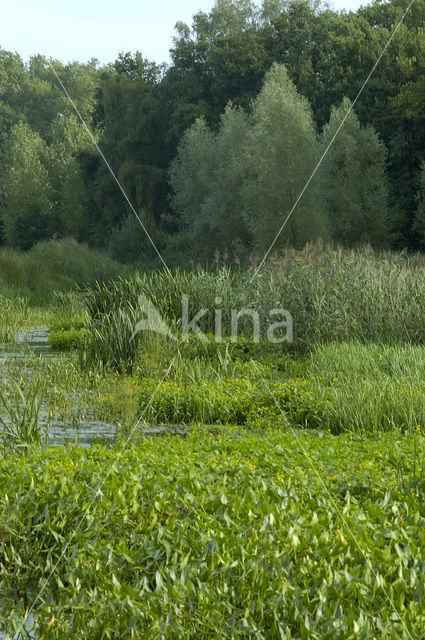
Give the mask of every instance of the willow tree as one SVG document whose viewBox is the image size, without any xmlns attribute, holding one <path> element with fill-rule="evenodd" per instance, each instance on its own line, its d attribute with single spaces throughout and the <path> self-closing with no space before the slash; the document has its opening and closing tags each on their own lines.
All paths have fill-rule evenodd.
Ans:
<svg viewBox="0 0 425 640">
<path fill-rule="evenodd" d="M 170 181 L 174 192 L 172 204 L 183 229 L 189 230 L 189 236 L 199 241 L 207 232 L 208 226 L 200 213 L 208 193 L 209 188 L 210 174 L 214 167 L 214 157 L 213 148 L 214 136 L 210 131 L 204 118 L 198 118 L 190 128 L 185 133 L 179 145 L 177 154 L 170 167 Z"/>
<path fill-rule="evenodd" d="M 377 134 L 371 126 L 361 126 L 353 109 L 335 137 L 344 118 L 349 111 L 351 104 L 346 98 L 340 106 L 332 109 L 329 122 L 324 128 L 321 138 L 322 153 L 332 143 L 327 152 L 320 169 L 321 195 L 321 204 L 328 219 L 332 237 L 336 242 L 346 246 L 354 246 L 368 242 L 375 246 L 385 246 L 388 242 L 389 236 L 387 179 L 385 173 L 386 149 Z"/>
<path fill-rule="evenodd" d="M 278 233 L 309 179 L 318 157 L 318 145 L 310 107 L 306 99 L 298 94 L 283 65 L 274 64 L 266 76 L 263 87 L 253 105 L 251 127 L 244 156 L 245 170 L 245 185 L 243 191 L 243 207 L 245 222 L 254 239 L 254 249 L 260 253 L 265 252 L 275 240 L 274 250 L 286 245 L 301 246 L 310 240 L 326 236 L 327 232 L 324 218 L 319 208 L 315 206 L 315 181 L 307 188 L 278 237 Z"/>
<path fill-rule="evenodd" d="M 199 119 L 188 130 L 180 143 L 177 156 L 171 167 L 171 181 L 174 192 L 174 207 L 182 222 L 182 228 L 191 239 L 192 249 L 194 253 L 205 258 L 211 258 L 216 251 L 240 255 L 246 250 L 248 243 L 248 236 L 242 216 L 242 208 L 241 193 L 244 181 L 243 153 L 248 131 L 248 119 L 244 112 L 229 105 L 221 117 L 219 128 L 216 133 L 210 131 L 203 119 Z"/>
<path fill-rule="evenodd" d="M 228 252 L 234 257 L 241 257 L 249 248 L 251 243 L 250 236 L 243 219 L 242 210 L 242 192 L 245 182 L 244 159 L 244 152 L 249 129 L 249 120 L 242 109 L 237 109 L 229 105 L 226 109 L 221 118 L 219 129 L 214 138 L 213 152 L 214 156 L 214 166 L 209 175 L 209 186 L 205 200 L 202 205 L 200 213 L 207 226 L 207 236 L 205 240 L 210 251 Z"/>
</svg>

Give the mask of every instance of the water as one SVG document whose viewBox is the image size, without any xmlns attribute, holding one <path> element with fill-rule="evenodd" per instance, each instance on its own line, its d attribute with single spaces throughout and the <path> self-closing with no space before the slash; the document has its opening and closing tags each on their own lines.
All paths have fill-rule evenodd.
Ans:
<svg viewBox="0 0 425 640">
<path fill-rule="evenodd" d="M 164 435 L 173 435 L 186 436 L 188 433 L 188 427 L 185 425 L 175 425 L 162 424 L 158 425 L 152 425 L 141 427 L 140 431 L 144 436 L 151 437 L 159 436 Z"/>
<path fill-rule="evenodd" d="M 81 447 L 89 447 L 95 443 L 113 443 L 116 438 L 116 426 L 92 419 L 78 419 L 72 422 L 66 422 L 58 420 L 49 420 L 48 415 L 41 411 L 40 418 L 40 425 L 47 430 L 47 441 L 49 445 L 60 445 L 75 444 Z M 0 369 L 2 360 L 15 360 L 22 361 L 22 365 L 31 373 L 30 361 L 34 354 L 46 358 L 56 358 L 58 354 L 49 343 L 48 328 L 42 327 L 37 329 L 21 331 L 16 335 L 16 344 L 0 344 Z M 0 372 L 0 378 L 4 379 Z M 90 415 L 90 409 L 86 413 Z"/>
<path fill-rule="evenodd" d="M 47 436 L 48 444 L 59 445 L 75 444 L 84 448 L 90 447 L 94 443 L 113 443 L 116 438 L 116 426 L 99 421 L 91 420 L 81 420 L 76 424 L 71 424 L 53 420 L 49 422 Z"/>
<path fill-rule="evenodd" d="M 25 630 L 24 636 L 21 632 L 17 637 L 16 640 L 24 640 L 24 638 L 29 638 L 34 639 L 36 638 L 35 631 L 35 617 L 31 612 L 28 616 L 22 628 Z M 15 636 L 10 634 L 6 635 L 5 633 L 0 630 L 0 640 L 15 640 Z M 0 602 L 0 617 L 1 615 L 1 610 L 2 606 Z M 18 620 L 22 620 L 19 617 Z"/>
<path fill-rule="evenodd" d="M 66 422 L 58 420 L 49 420 L 47 413 L 41 412 L 40 417 L 41 426 L 46 428 L 48 445 L 60 445 L 75 444 L 81 447 L 91 447 L 95 442 L 112 443 L 116 438 L 116 426 L 95 420 L 93 416 L 89 419 Z M 35 354 L 46 358 L 56 358 L 58 354 L 49 343 L 49 337 L 47 328 L 40 328 L 34 330 L 22 331 L 17 334 L 15 344 L 0 344 L 0 380 L 6 377 L 1 371 L 1 361 L 12 360 L 21 361 L 27 372 L 31 373 L 31 359 Z M 148 437 L 156 437 L 164 435 L 186 435 L 188 429 L 183 425 L 162 425 L 150 426 L 140 428 L 144 435 Z M 35 617 L 31 614 L 25 624 L 26 636 L 33 639 L 37 638 L 34 631 Z M 6 635 L 0 631 L 0 640 L 6 640 Z M 21 633 L 18 640 L 24 640 Z M 13 636 L 9 635 L 7 640 L 12 640 Z M 2 606 L 0 601 L 0 621 Z M 90 416 L 90 408 L 86 413 Z"/>
<path fill-rule="evenodd" d="M 117 434 L 115 426 L 95 419 L 89 407 L 85 413 L 89 418 L 66 422 L 58 420 L 51 420 L 46 413 L 40 412 L 40 425 L 47 430 L 47 442 L 51 445 L 59 445 L 76 444 L 81 447 L 90 447 L 94 443 L 110 444 L 114 442 Z M 26 367 L 27 372 L 31 374 L 31 357 L 39 355 L 45 358 L 58 358 L 58 352 L 53 349 L 49 341 L 49 335 L 47 327 L 41 327 L 36 329 L 17 332 L 15 344 L 0 344 L 0 382 L 6 378 L 1 373 L 1 360 L 15 360 L 22 361 L 22 366 Z M 145 437 L 156 437 L 166 435 L 178 435 L 183 436 L 187 434 L 187 427 L 183 425 L 150 425 L 139 428 Z"/>
<path fill-rule="evenodd" d="M 6 359 L 18 359 L 27 360 L 30 354 L 41 354 L 45 357 L 54 357 L 57 355 L 49 343 L 49 337 L 47 328 L 41 328 L 35 330 L 21 331 L 16 334 L 16 344 L 0 344 L 0 361 Z"/>
<path fill-rule="evenodd" d="M 110 443 L 116 440 L 116 426 L 92 419 L 86 420 L 80 420 L 70 423 L 58 420 L 49 420 L 47 414 L 40 413 L 40 425 L 46 427 L 48 445 L 59 445 L 76 444 L 81 447 L 89 447 L 96 442 Z M 1 362 L 7 360 L 18 360 L 31 372 L 30 360 L 35 355 L 39 355 L 45 358 L 55 358 L 58 354 L 49 343 L 48 329 L 43 327 L 38 329 L 18 332 L 15 344 L 0 344 L 0 379 L 5 379 L 4 373 L 1 372 Z M 28 618 L 24 626 L 27 634 L 18 636 L 19 640 L 23 640 L 23 637 L 35 638 L 34 627 L 36 621 L 32 613 Z M 11 639 L 15 636 L 7 635 L 0 630 L 0 640 Z M 0 603 L 0 622 L 1 618 L 1 601 Z"/>
</svg>

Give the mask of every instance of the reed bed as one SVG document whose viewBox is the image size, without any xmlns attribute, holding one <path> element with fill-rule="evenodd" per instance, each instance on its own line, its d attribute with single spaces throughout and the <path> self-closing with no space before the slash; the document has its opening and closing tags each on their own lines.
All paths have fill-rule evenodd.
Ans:
<svg viewBox="0 0 425 640">
<path fill-rule="evenodd" d="M 126 368 L 133 366 L 137 360 L 138 348 L 132 349 L 129 366 L 128 325 L 143 317 L 139 303 L 140 296 L 144 295 L 155 305 L 162 317 L 178 335 L 182 328 L 182 298 L 187 294 L 189 301 L 189 318 L 193 317 L 202 309 L 209 310 L 198 323 L 203 333 L 214 333 L 216 325 L 215 309 L 219 306 L 222 316 L 223 336 L 230 335 L 232 310 L 253 309 L 259 314 L 263 339 L 272 321 L 269 313 L 275 309 L 287 309 L 293 317 L 294 339 L 289 348 L 298 353 L 306 353 L 317 344 L 355 340 L 365 342 L 424 344 L 425 340 L 425 262 L 422 256 L 409 256 L 389 252 L 376 254 L 369 248 L 355 251 L 345 251 L 317 244 L 306 246 L 302 251 L 288 250 L 279 258 L 275 258 L 252 279 L 253 270 L 231 269 L 226 265 L 215 271 L 201 270 L 190 272 L 139 274 L 107 282 L 98 282 L 83 290 L 94 338 L 100 345 L 91 348 L 94 357 L 106 365 L 110 359 L 110 348 L 117 334 L 121 334 L 112 362 Z M 252 337 L 252 323 L 249 317 L 240 323 L 239 334 Z M 280 346 L 280 350 L 288 350 L 288 344 Z"/>
</svg>

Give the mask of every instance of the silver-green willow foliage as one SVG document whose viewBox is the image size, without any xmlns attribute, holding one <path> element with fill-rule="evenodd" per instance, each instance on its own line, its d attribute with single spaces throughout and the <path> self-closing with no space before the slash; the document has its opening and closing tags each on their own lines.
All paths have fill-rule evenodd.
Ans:
<svg viewBox="0 0 425 640">
<path fill-rule="evenodd" d="M 321 238 L 351 245 L 367 241 L 384 245 L 387 237 L 387 190 L 385 178 L 385 148 L 372 129 L 361 127 L 354 113 L 350 115 L 317 174 L 306 189 L 285 226 L 281 228 L 316 166 L 321 153 L 345 114 L 347 103 L 334 110 L 320 140 L 316 133 L 309 104 L 296 90 L 283 65 L 274 64 L 266 76 L 263 88 L 253 103 L 250 115 L 229 105 L 222 116 L 217 132 L 211 131 L 203 119 L 198 119 L 183 137 L 169 173 L 174 193 L 173 206 L 199 255 L 209 256 L 217 249 L 241 256 L 248 251 L 259 255 L 265 253 L 276 239 L 274 250 L 290 245 L 300 247 L 309 241 Z"/>
<path fill-rule="evenodd" d="M 307 100 L 299 95 L 283 66 L 275 64 L 266 76 L 263 88 L 253 104 L 251 123 L 244 155 L 244 165 L 245 178 L 242 193 L 242 210 L 246 226 L 252 234 L 254 251 L 262 253 L 268 250 L 282 226 L 310 176 L 318 159 L 318 147 L 311 109 Z M 286 245 L 301 246 L 310 240 L 326 236 L 326 224 L 320 209 L 316 207 L 315 187 L 312 183 L 304 194 L 274 245 L 275 249 Z"/>
<path fill-rule="evenodd" d="M 333 239 L 336 243 L 349 247 L 369 243 L 377 247 L 387 246 L 389 239 L 388 200 L 388 189 L 385 171 L 387 149 L 371 126 L 361 126 L 353 109 L 335 138 L 324 159 L 318 173 L 320 182 L 321 206 L 329 222 Z M 345 98 L 341 105 L 332 109 L 329 122 L 324 128 L 320 141 L 322 154 L 325 151 L 351 107 L 351 102 Z"/>
<path fill-rule="evenodd" d="M 243 161 L 249 128 L 248 118 L 244 112 L 229 105 L 221 117 L 220 125 L 216 135 L 210 131 L 204 119 L 197 119 L 192 127 L 188 129 L 179 146 L 177 156 L 171 166 L 171 181 L 174 191 L 173 204 L 199 255 L 210 255 L 217 249 L 223 251 L 227 249 L 236 255 L 241 252 L 251 243 L 242 215 L 242 189 L 246 175 Z"/>
</svg>

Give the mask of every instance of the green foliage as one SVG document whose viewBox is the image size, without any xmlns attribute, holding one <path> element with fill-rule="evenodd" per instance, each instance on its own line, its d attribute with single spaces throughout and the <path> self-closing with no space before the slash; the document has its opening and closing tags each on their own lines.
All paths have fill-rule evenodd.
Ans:
<svg viewBox="0 0 425 640">
<path fill-rule="evenodd" d="M 14 636 L 41 586 L 44 590 L 35 607 L 35 636 L 51 640 L 67 638 L 233 638 L 251 636 L 267 639 L 298 637 L 367 638 L 420 636 L 425 625 L 421 562 L 425 538 L 424 476 L 425 348 L 405 342 L 406 335 L 421 343 L 423 256 L 334 251 L 316 244 L 298 252 L 289 249 L 258 276 L 261 281 L 250 289 L 246 272 L 155 273 L 96 284 L 86 290 L 87 318 L 78 294 L 58 294 L 38 322 L 70 336 L 84 323 L 89 341 L 98 329 L 92 360 L 122 371 L 137 365 L 134 376 L 113 375 L 93 366 L 81 371 L 76 354 L 64 353 L 56 359 L 3 362 L 5 383 L 0 402 L 5 445 L 0 465 L 0 574 L 1 611 L 0 631 Z M 290 295 L 306 314 L 299 313 L 301 343 L 313 345 L 311 352 L 299 360 L 281 347 L 242 336 L 236 342 L 191 336 L 187 343 L 169 341 L 163 336 L 144 336 L 136 358 L 129 352 L 139 292 L 149 295 L 169 320 L 177 320 L 181 291 L 193 292 L 195 306 L 213 305 L 217 291 L 223 294 L 224 309 L 250 301 L 265 312 Z M 127 447 L 31 448 L 40 441 L 40 401 L 65 413 L 81 392 L 83 403 L 121 423 L 136 407 L 140 423 Z M 14 300 L 2 310 L 9 325 L 36 319 L 25 301 Z M 146 437 L 154 422 L 191 423 L 184 436 Z M 392 344 L 367 342 L 370 335 L 394 340 Z M 163 385 L 158 385 L 173 356 L 177 356 Z M 340 344 L 345 333 L 362 339 Z"/>
<path fill-rule="evenodd" d="M 54 350 L 67 351 L 79 348 L 83 345 L 85 337 L 84 327 L 77 328 L 75 327 L 66 328 L 62 327 L 54 331 L 50 331 L 49 338 L 50 343 Z"/>
<path fill-rule="evenodd" d="M 292 313 L 294 328 L 294 344 L 290 348 L 301 354 L 319 343 L 357 339 L 364 342 L 401 342 L 406 340 L 421 344 L 425 338 L 423 323 L 425 293 L 423 283 L 424 260 L 420 255 L 409 258 L 404 255 L 387 253 L 374 254 L 370 247 L 354 251 L 334 250 L 321 244 L 307 245 L 303 251 L 287 250 L 251 282 L 251 272 L 231 270 L 224 267 L 215 272 L 204 270 L 193 272 L 177 271 L 173 274 L 162 272 L 133 276 L 111 282 L 98 283 L 86 289 L 85 299 L 91 320 L 100 333 L 94 340 L 101 339 L 103 319 L 108 318 L 105 327 L 111 322 L 118 327 L 120 322 L 136 323 L 144 317 L 140 309 L 139 298 L 143 294 L 153 303 L 176 336 L 182 333 L 182 296 L 189 295 L 189 319 L 202 310 L 208 310 L 197 324 L 204 334 L 215 333 L 215 308 L 222 310 L 223 338 L 230 338 L 232 310 L 251 309 L 259 313 L 261 334 L 264 339 L 271 323 L 270 312 L 274 309 L 287 309 Z M 256 347 L 252 346 L 253 331 L 251 318 L 247 316 L 238 324 L 238 336 L 248 340 L 246 356 L 242 346 L 229 346 L 238 358 L 254 357 L 266 363 L 278 358 L 275 366 L 285 368 L 288 345 L 266 348 L 263 341 Z M 196 346 L 201 356 L 204 349 L 214 351 L 216 346 Z M 215 302 L 218 295 L 221 299 L 220 305 Z M 122 335 L 131 335 L 129 328 Z M 135 358 L 138 351 L 131 348 Z M 115 313 L 120 316 L 112 320 Z"/>
<path fill-rule="evenodd" d="M 316 347 L 309 356 L 298 362 L 292 358 L 280 359 L 270 357 L 267 364 L 253 360 L 243 361 L 235 357 L 236 350 L 205 350 L 194 355 L 193 344 L 182 350 L 183 362 L 178 361 L 171 371 L 169 378 L 157 389 L 157 378 L 140 378 L 140 411 L 147 422 L 173 424 L 214 423 L 243 425 L 250 428 L 295 426 L 328 429 L 334 433 L 402 431 L 413 433 L 418 425 L 425 425 L 424 383 L 425 355 L 424 346 L 372 344 L 353 342 Z"/>
<path fill-rule="evenodd" d="M 422 446 L 421 426 L 417 424 L 413 437 L 413 463 L 405 457 L 399 461 L 398 468 L 403 489 L 406 495 L 413 495 L 422 500 L 425 494 L 425 459 L 422 453 L 421 444 Z"/>
<path fill-rule="evenodd" d="M 33 247 L 26 253 L 4 249 L 0 250 L 0 286 L 4 292 L 13 295 L 21 294 L 39 302 L 52 297 L 56 291 L 73 289 L 77 285 L 115 277 L 124 271 L 124 267 L 104 254 L 93 250 L 70 239 L 59 241 L 48 241 L 40 243 Z"/>
<path fill-rule="evenodd" d="M 139 349 L 141 334 L 134 335 L 138 319 L 136 312 L 128 308 L 122 309 L 118 308 L 107 313 L 95 321 L 88 324 L 83 334 L 83 340 L 78 340 L 77 345 L 79 349 L 80 363 L 83 368 L 88 368 L 100 366 L 120 373 L 129 372 L 133 369 Z"/>
<path fill-rule="evenodd" d="M 112 258 L 124 264 L 133 264 L 142 263 L 146 268 L 152 259 L 153 249 L 152 244 L 148 238 L 145 231 L 132 211 L 123 221 L 121 225 L 114 228 L 109 241 L 108 252 Z M 160 231 L 152 216 L 145 211 L 139 213 L 139 217 L 155 245 L 160 252 L 165 248 L 164 237 L 164 233 Z"/>
<path fill-rule="evenodd" d="M 215 136 L 208 128 L 204 119 L 198 119 L 186 132 L 179 146 L 177 155 L 171 166 L 170 172 L 171 182 L 174 191 L 173 204 L 177 214 L 181 218 L 184 228 L 190 233 L 191 239 L 190 247 L 194 254 L 212 256 L 215 251 L 230 252 L 234 255 L 243 255 L 249 245 L 249 236 L 242 215 L 242 203 L 241 192 L 246 175 L 243 162 L 246 140 L 249 128 L 248 119 L 244 112 L 228 105 L 221 118 L 218 132 Z"/>
<path fill-rule="evenodd" d="M 221 341 L 216 340 L 214 334 L 208 334 L 200 336 L 191 332 L 179 346 L 185 358 L 193 360 L 199 358 L 203 358 L 215 363 L 225 357 L 229 357 L 234 361 L 245 363 L 255 359 L 257 365 L 266 365 L 275 370 L 298 372 L 302 372 L 302 365 L 291 356 L 288 352 L 291 348 L 289 344 L 285 343 L 278 345 L 269 342 L 263 337 L 257 342 L 250 337 L 239 335 L 236 340 L 231 337 L 222 337 Z"/>
<path fill-rule="evenodd" d="M 0 297 L 0 342 L 13 342 L 18 331 L 22 326 L 28 316 L 28 303 L 27 299 L 16 295 L 11 299 L 1 296 Z"/>
<path fill-rule="evenodd" d="M 424 541 L 424 505 L 413 493 L 405 493 L 398 471 L 401 466 L 404 480 L 408 479 L 414 460 L 413 440 L 395 435 L 377 438 L 333 437 L 327 434 L 279 433 L 244 434 L 231 427 L 211 435 L 197 429 L 187 437 L 145 439 L 140 447 L 130 447 L 119 457 L 116 451 L 94 446 L 91 450 L 57 448 L 3 459 L 0 464 L 0 524 L 4 562 L 0 583 L 3 600 L 2 625 L 12 633 L 13 616 L 31 606 L 34 586 L 37 590 L 49 578 L 35 611 L 38 637 L 53 640 L 77 634 L 82 637 L 225 638 L 254 634 L 267 640 L 284 637 L 323 637 L 330 632 L 336 638 L 407 636 L 404 623 L 413 637 L 421 635 L 425 622 L 420 559 Z M 395 604 L 400 618 L 388 602 L 388 595 Z M 102 500 L 95 498 L 101 481 Z"/>
<path fill-rule="evenodd" d="M 348 430 L 387 431 L 398 429 L 414 433 L 417 426 L 425 424 L 424 380 L 425 366 L 425 347 L 406 344 L 393 345 L 377 344 L 362 344 L 355 341 L 348 344 L 333 344 L 318 348 L 313 353 L 305 374 L 311 381 L 315 391 L 324 390 L 328 399 L 326 413 L 323 417 L 322 426 L 337 432 Z"/>
<path fill-rule="evenodd" d="M 198 119 L 186 133 L 179 147 L 177 156 L 171 167 L 171 182 L 174 192 L 174 208 L 193 235 L 193 250 L 199 255 L 213 255 L 215 250 L 225 251 L 229 249 L 233 255 L 246 255 L 250 247 L 261 253 L 269 248 L 289 211 L 295 203 L 317 160 L 317 142 L 310 109 L 306 101 L 299 96 L 285 69 L 275 64 L 267 75 L 263 88 L 253 105 L 251 119 L 242 111 L 228 106 L 221 118 L 219 129 L 215 135 L 210 131 L 204 119 Z M 319 210 L 313 206 L 315 191 L 309 190 L 300 203 L 294 216 L 279 239 L 277 246 L 292 244 L 300 247 L 307 241 L 327 234 L 325 222 Z"/>
<path fill-rule="evenodd" d="M 352 110 L 323 160 L 320 170 L 322 207 L 328 220 L 333 241 L 346 247 L 360 245 L 368 242 L 377 247 L 389 245 L 388 195 L 385 171 L 386 149 L 371 126 L 361 127 L 356 114 Z M 324 128 L 321 138 L 321 148 L 324 153 L 339 129 L 341 123 L 351 107 L 351 102 L 345 98 L 340 107 L 332 109 L 330 121 Z"/>
<path fill-rule="evenodd" d="M 0 138 L 3 142 L 5 137 L 9 134 L 12 127 L 18 123 L 21 118 L 22 101 L 21 96 L 22 87 L 25 83 L 25 66 L 20 56 L 16 53 L 10 52 L 0 48 Z"/>
<path fill-rule="evenodd" d="M 50 236 L 52 232 L 52 190 L 46 165 L 48 151 L 45 142 L 25 124 L 17 124 L 12 128 L 5 151 L 5 157 L 10 169 L 3 177 L 4 210 L 2 214 L 2 220 L 5 242 L 13 247 L 20 249 L 28 249 L 41 240 Z"/>
<path fill-rule="evenodd" d="M 0 441 L 4 449 L 22 450 L 33 445 L 41 445 L 46 434 L 40 423 L 40 412 L 42 407 L 43 397 L 43 389 L 40 383 L 36 383 L 27 389 L 22 389 L 22 382 L 13 386 L 12 390 L 0 391 Z"/>
<path fill-rule="evenodd" d="M 258 293 L 266 310 L 275 306 L 288 308 L 294 317 L 294 346 L 299 349 L 326 342 L 356 339 L 361 341 L 396 342 L 410 341 L 422 344 L 425 336 L 422 323 L 424 294 L 422 288 L 423 259 L 421 255 L 409 257 L 403 254 L 389 253 L 374 254 L 370 247 L 355 251 L 334 250 L 317 244 L 308 246 L 301 252 L 289 251 L 280 259 L 276 259 L 269 270 L 263 271 L 258 283 Z"/>
<path fill-rule="evenodd" d="M 146 211 L 161 249 L 174 265 L 185 264 L 191 256 L 206 263 L 216 248 L 224 255 L 243 255 L 263 250 L 297 197 L 309 168 L 306 156 L 313 162 L 317 151 L 315 140 L 309 149 L 312 117 L 319 131 L 328 123 L 333 108 L 346 97 L 353 101 L 406 9 L 402 2 L 372 3 L 353 12 L 339 12 L 319 3 L 276 0 L 216 0 L 209 12 L 199 11 L 190 25 L 178 22 L 168 67 L 147 60 L 138 52 L 120 54 L 115 62 L 101 68 L 95 59 L 86 64 L 51 61 L 138 212 Z M 111 175 L 90 143 L 46 58 L 39 55 L 24 63 L 19 55 L 0 49 L 0 218 L 8 221 L 4 228 L 0 223 L 0 242 L 27 248 L 42 238 L 74 236 L 78 241 L 125 255 L 124 245 L 128 234 L 128 208 Z M 366 241 L 385 245 L 389 229 L 393 247 L 416 250 L 422 246 L 422 223 L 417 222 L 417 193 L 425 145 L 423 98 L 424 42 L 422 30 L 425 17 L 424 0 L 415 1 L 355 105 L 364 138 L 358 149 L 369 149 L 367 154 L 356 154 L 355 169 L 364 172 L 350 202 L 338 182 L 331 208 L 343 216 L 355 206 L 365 208 L 369 214 L 368 225 L 349 244 Z M 179 192 L 186 190 L 182 209 L 172 211 L 168 180 L 170 164 L 195 121 L 201 117 L 212 134 L 208 144 L 210 192 L 197 194 L 195 185 L 203 184 L 200 167 L 179 181 Z M 302 244 L 306 238 L 326 235 L 313 182 L 303 197 L 282 240 Z M 266 100 L 263 83 L 273 64 L 286 67 L 288 88 L 293 84 L 295 101 L 286 96 L 288 133 L 278 120 L 284 114 L 270 91 Z M 262 123 L 256 122 L 257 138 L 243 134 L 246 126 L 241 109 L 249 116 L 259 112 L 259 92 L 263 92 Z M 25 148 L 15 170 L 8 148 L 16 145 L 16 127 L 25 127 Z M 136 258 L 150 265 L 157 257 L 144 238 Z M 387 187 L 381 187 L 383 144 L 387 147 Z M 371 146 L 377 154 L 376 175 L 365 169 L 370 159 Z M 29 176 L 28 189 L 24 189 L 23 210 L 17 208 L 18 194 Z M 260 176 L 260 166 L 271 153 L 271 170 Z M 377 199 L 389 191 L 388 216 Z M 190 242 L 191 223 L 184 222 L 187 211 L 196 228 L 195 241 Z M 252 143 L 251 153 L 240 141 L 244 137 Z M 373 212 L 379 214 L 379 226 L 374 224 Z M 193 203 L 187 195 L 191 182 Z M 371 126 L 383 143 L 378 145 Z M 288 143 L 281 154 L 283 137 Z M 138 252 L 134 241 L 130 254 Z M 271 230 L 263 233 L 262 222 Z M 230 101 L 235 107 L 225 112 Z"/>
<path fill-rule="evenodd" d="M 422 166 L 422 168 L 420 176 L 419 187 L 417 195 L 417 208 L 415 220 L 415 228 L 417 232 L 420 239 L 420 243 L 422 247 L 425 246 L 425 162 Z"/>
<path fill-rule="evenodd" d="M 285 68 L 275 64 L 267 74 L 263 88 L 253 105 L 253 124 L 249 137 L 246 152 L 246 178 L 244 188 L 244 220 L 254 237 L 254 249 L 261 254 L 268 250 L 310 176 L 318 157 L 317 141 L 310 107 L 305 99 L 298 94 Z M 276 248 L 289 245 L 300 247 L 308 241 L 327 236 L 326 225 L 315 202 L 314 189 L 309 189 L 300 201 L 295 212 L 278 238 Z"/>
<path fill-rule="evenodd" d="M 284 425 L 301 426 L 316 428 L 323 424 L 324 408 L 324 398 L 317 394 L 313 396 L 309 380 L 295 379 L 279 383 L 273 382 L 269 379 L 265 385 L 260 378 L 253 382 L 247 377 L 236 377 L 228 379 L 222 377 L 214 380 L 202 380 L 196 383 L 185 383 L 180 380 L 164 381 L 152 399 L 153 393 L 158 385 L 158 380 L 141 379 L 140 384 L 142 389 L 140 395 L 140 412 L 144 420 L 158 424 L 191 424 L 195 423 L 214 424 L 256 425 L 256 421 L 263 417 L 265 410 L 273 421 L 273 426 Z"/>
<path fill-rule="evenodd" d="M 197 119 L 193 125 L 188 129 L 183 137 L 178 149 L 177 155 L 171 166 L 170 172 L 171 182 L 174 191 L 173 206 L 178 214 L 194 234 L 196 241 L 205 236 L 207 220 L 201 214 L 203 205 L 209 193 L 210 167 L 214 170 L 213 150 L 214 136 L 209 130 L 205 119 Z"/>
<path fill-rule="evenodd" d="M 168 164 L 164 126 L 164 109 L 157 91 L 161 75 L 158 65 L 144 59 L 138 51 L 135 55 L 128 54 L 120 55 L 115 64 L 102 72 L 98 106 L 101 126 L 99 143 L 110 165 L 137 212 L 155 212 L 156 222 L 165 211 L 167 200 L 166 179 Z M 83 167 L 83 171 L 95 194 L 90 207 L 96 211 L 91 231 L 92 239 L 98 246 L 107 247 L 112 230 L 120 228 L 129 213 L 128 205 L 106 166 L 101 162 L 95 166 Z M 144 237 L 140 254 L 147 253 L 151 258 L 153 250 L 149 242 Z"/>
</svg>

